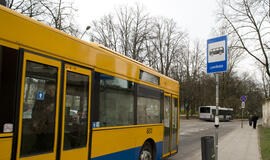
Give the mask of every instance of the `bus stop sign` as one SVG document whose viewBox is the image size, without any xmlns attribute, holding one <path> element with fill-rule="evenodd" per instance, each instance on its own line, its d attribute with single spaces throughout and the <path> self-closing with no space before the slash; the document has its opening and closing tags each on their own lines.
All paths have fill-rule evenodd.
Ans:
<svg viewBox="0 0 270 160">
<path fill-rule="evenodd" d="M 243 103 L 244 102 L 247 100 L 247 97 L 245 96 L 241 96 L 240 99 Z"/>
<path fill-rule="evenodd" d="M 227 36 L 223 36 L 219 37 L 207 40 L 207 73 L 211 73 L 226 72 L 227 70 Z"/>
</svg>

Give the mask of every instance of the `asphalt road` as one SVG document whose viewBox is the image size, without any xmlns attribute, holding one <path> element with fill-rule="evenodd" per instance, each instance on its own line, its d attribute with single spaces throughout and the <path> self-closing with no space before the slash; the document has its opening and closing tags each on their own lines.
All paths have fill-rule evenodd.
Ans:
<svg viewBox="0 0 270 160">
<path fill-rule="evenodd" d="M 201 154 L 201 137 L 206 136 L 214 136 L 215 138 L 215 129 L 214 124 L 213 122 L 209 122 L 198 120 L 182 120 L 181 118 L 180 123 L 179 144 L 178 153 L 169 159 L 170 160 L 192 160 L 192 156 L 197 153 Z M 233 131 L 237 127 L 241 127 L 241 121 L 235 120 L 228 122 L 220 122 L 220 126 L 218 131 L 219 141 L 221 139 L 229 133 Z M 248 122 L 243 122 L 246 123 Z"/>
</svg>

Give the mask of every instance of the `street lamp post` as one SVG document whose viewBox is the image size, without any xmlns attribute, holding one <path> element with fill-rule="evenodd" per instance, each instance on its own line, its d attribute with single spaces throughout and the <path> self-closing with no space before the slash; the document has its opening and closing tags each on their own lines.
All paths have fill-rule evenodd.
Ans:
<svg viewBox="0 0 270 160">
<path fill-rule="evenodd" d="M 87 26 L 83 34 L 81 35 L 80 39 L 82 39 L 82 38 L 87 31 L 88 30 L 92 27 L 91 26 Z"/>
</svg>

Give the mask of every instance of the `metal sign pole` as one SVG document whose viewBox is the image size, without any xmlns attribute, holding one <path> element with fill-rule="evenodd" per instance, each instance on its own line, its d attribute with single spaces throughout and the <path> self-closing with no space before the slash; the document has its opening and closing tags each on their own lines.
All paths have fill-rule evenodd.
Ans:
<svg viewBox="0 0 270 160">
<path fill-rule="evenodd" d="M 227 70 L 227 36 L 225 35 L 226 36 L 222 36 L 210 39 L 207 40 L 207 73 L 216 73 L 215 75 L 216 77 L 216 106 L 215 125 L 216 129 L 215 130 L 215 160 L 218 160 L 218 137 L 219 117 L 219 74 L 217 73 L 221 72 L 226 72 Z"/>
<path fill-rule="evenodd" d="M 214 74 L 216 75 L 216 109 L 215 124 L 215 146 L 216 144 L 215 151 L 215 160 L 218 160 L 218 135 L 219 119 L 219 75 L 218 73 Z"/>
<path fill-rule="evenodd" d="M 246 102 L 242 101 L 241 106 L 242 113 L 241 124 L 241 128 L 243 128 L 243 111 L 245 107 L 245 103 Z"/>
<path fill-rule="evenodd" d="M 242 114 L 241 123 L 241 128 L 243 128 L 243 108 L 240 110 L 242 110 Z"/>
</svg>

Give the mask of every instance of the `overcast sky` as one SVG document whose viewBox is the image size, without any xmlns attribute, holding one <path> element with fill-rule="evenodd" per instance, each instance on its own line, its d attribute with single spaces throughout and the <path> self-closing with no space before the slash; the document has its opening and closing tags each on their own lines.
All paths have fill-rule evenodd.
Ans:
<svg viewBox="0 0 270 160">
<path fill-rule="evenodd" d="M 210 37 L 211 28 L 215 27 L 215 11 L 217 6 L 216 4 L 216 0 L 154 0 L 97 0 L 93 1 L 89 0 L 75 0 L 75 7 L 78 8 L 78 23 L 84 28 L 93 20 L 98 19 L 104 15 L 115 11 L 118 6 L 123 5 L 135 6 L 136 3 L 142 4 L 145 8 L 148 13 L 153 16 L 163 16 L 167 18 L 172 18 L 177 22 L 178 26 L 189 33 L 190 38 L 195 39 L 200 39 L 204 41 Z"/>
</svg>

